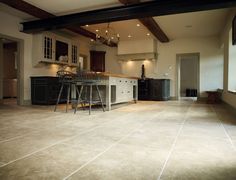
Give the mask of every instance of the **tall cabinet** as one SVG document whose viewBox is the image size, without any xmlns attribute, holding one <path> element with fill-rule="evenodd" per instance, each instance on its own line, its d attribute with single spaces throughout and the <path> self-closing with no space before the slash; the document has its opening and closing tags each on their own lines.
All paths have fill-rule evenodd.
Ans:
<svg viewBox="0 0 236 180">
<path fill-rule="evenodd" d="M 90 67 L 91 71 L 100 72 L 105 72 L 105 56 L 106 52 L 104 51 L 90 51 Z"/>
</svg>

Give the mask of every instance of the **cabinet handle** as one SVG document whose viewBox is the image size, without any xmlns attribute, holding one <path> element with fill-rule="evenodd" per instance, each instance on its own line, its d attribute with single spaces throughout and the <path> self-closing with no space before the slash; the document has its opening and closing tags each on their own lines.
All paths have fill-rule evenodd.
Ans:
<svg viewBox="0 0 236 180">
<path fill-rule="evenodd" d="M 126 81 L 125 81 L 126 83 L 128 82 Z"/>
</svg>

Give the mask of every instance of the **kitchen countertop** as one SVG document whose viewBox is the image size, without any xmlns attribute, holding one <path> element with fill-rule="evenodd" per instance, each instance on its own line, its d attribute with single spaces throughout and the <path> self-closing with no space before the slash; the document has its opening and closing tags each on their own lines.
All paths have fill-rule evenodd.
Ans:
<svg viewBox="0 0 236 180">
<path fill-rule="evenodd" d="M 106 77 L 114 77 L 125 78 L 136 79 L 140 79 L 138 77 L 130 76 L 122 74 L 116 74 L 108 72 L 98 72 L 98 74 L 99 74 Z"/>
<path fill-rule="evenodd" d="M 130 76 L 122 74 L 116 74 L 108 72 L 96 72 L 100 75 L 106 77 L 117 77 L 122 78 L 137 79 L 141 79 L 138 77 Z M 46 77 L 44 78 L 53 77 L 58 77 L 56 76 L 30 76 L 33 77 Z"/>
</svg>

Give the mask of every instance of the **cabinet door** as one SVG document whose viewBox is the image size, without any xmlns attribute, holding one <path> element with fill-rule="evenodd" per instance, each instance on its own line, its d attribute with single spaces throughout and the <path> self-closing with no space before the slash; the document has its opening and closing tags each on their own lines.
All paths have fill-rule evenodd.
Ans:
<svg viewBox="0 0 236 180">
<path fill-rule="evenodd" d="M 90 51 L 90 67 L 91 71 L 100 72 L 105 72 L 105 53 L 107 52 L 101 51 Z"/>
<path fill-rule="evenodd" d="M 54 42 L 53 38 L 48 35 L 45 35 L 43 38 L 43 56 L 44 60 L 49 61 L 54 61 L 55 57 L 54 56 Z"/>
<path fill-rule="evenodd" d="M 124 83 L 122 78 L 117 78 L 116 81 L 116 102 L 123 102 L 124 96 L 124 84 L 123 86 Z"/>
<path fill-rule="evenodd" d="M 78 49 L 78 45 L 72 44 L 71 49 L 71 63 L 77 65 L 78 63 L 79 56 Z"/>
</svg>

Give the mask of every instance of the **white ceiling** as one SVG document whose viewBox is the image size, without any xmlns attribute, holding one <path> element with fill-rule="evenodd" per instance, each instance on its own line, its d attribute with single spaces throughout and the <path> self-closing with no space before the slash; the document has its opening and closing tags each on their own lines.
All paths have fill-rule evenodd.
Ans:
<svg viewBox="0 0 236 180">
<path fill-rule="evenodd" d="M 144 39 L 153 37 L 151 36 L 147 36 L 147 32 L 148 34 L 149 32 L 146 27 L 143 26 L 138 20 L 134 19 L 134 20 L 121 21 L 115 22 L 110 23 L 110 28 L 111 26 L 114 30 L 116 34 L 117 32 L 120 36 L 120 40 L 126 40 L 139 39 Z M 97 28 L 99 30 L 98 34 L 104 36 L 105 33 L 101 33 L 101 31 L 104 32 L 107 26 L 107 23 L 102 23 L 104 24 L 89 25 L 88 27 L 84 26 L 82 27 L 92 32 L 96 33 Z M 137 26 L 138 23 L 141 26 Z M 132 37 L 127 37 L 130 35 Z"/>
<path fill-rule="evenodd" d="M 66 14 L 74 12 L 78 12 L 97 9 L 108 7 L 112 7 L 120 5 L 119 1 L 117 0 L 23 0 L 29 3 L 46 11 L 56 15 Z"/>
<path fill-rule="evenodd" d="M 219 10 L 203 11 L 190 13 L 186 13 L 174 15 L 170 15 L 158 17 L 154 17 L 154 18 L 158 24 L 159 24 L 163 31 L 167 34 L 170 39 L 184 38 L 195 37 L 201 37 L 214 36 L 219 35 L 223 28 L 225 24 L 227 16 L 229 12 L 229 9 L 217 9 Z"/>
<path fill-rule="evenodd" d="M 221 32 L 230 9 L 220 9 L 218 10 L 205 11 L 190 13 L 188 13 L 155 17 L 154 18 L 159 25 L 171 40 L 179 38 L 199 37 L 216 36 Z M 107 7 L 112 7 L 121 5 L 118 0 L 59 0 L 25 0 L 25 1 L 53 14 L 58 15 L 66 14 L 74 12 L 81 12 L 81 11 L 97 9 Z M 147 36 L 148 30 L 140 23 L 136 20 L 129 20 L 127 21 L 112 22 L 111 25 L 115 30 L 121 36 L 121 40 L 139 39 L 149 38 L 153 36 Z M 32 17 L 24 13 L 20 12 L 0 3 L 0 11 L 8 12 L 9 13 L 21 17 L 25 20 L 32 19 Z M 107 25 L 106 23 L 103 24 L 91 25 L 85 28 L 94 32 L 97 29 L 101 29 Z M 132 36 L 131 38 L 128 38 L 128 34 Z M 135 26 L 139 23 L 140 27 Z M 147 1 L 149 0 L 142 0 Z"/>
</svg>

